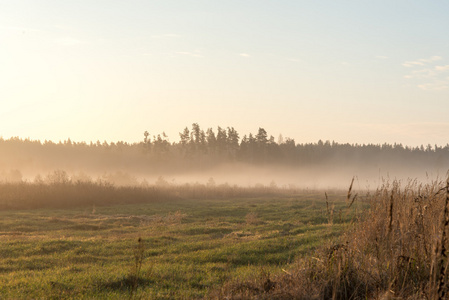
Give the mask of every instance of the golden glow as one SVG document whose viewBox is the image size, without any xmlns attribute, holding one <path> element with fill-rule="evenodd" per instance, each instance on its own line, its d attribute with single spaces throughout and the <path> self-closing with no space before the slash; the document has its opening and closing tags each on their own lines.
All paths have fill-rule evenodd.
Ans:
<svg viewBox="0 0 449 300">
<path fill-rule="evenodd" d="M 347 3 L 338 5 L 328 0 L 326 5 L 286 1 L 274 7 L 268 3 L 219 3 L 187 4 L 180 1 L 175 8 L 164 2 L 120 3 L 108 4 L 85 1 L 51 3 L 45 0 L 9 2 L 0 12 L 0 130 L 0 136 L 38 139 L 92 141 L 100 140 L 136 142 L 144 130 L 156 133 L 166 132 L 172 141 L 177 141 L 179 129 L 196 121 L 206 127 L 233 126 L 243 132 L 251 132 L 261 125 L 276 136 L 280 133 L 303 142 L 315 142 L 319 139 L 363 143 L 446 144 L 447 116 L 449 92 L 448 46 L 440 43 L 449 22 L 441 9 L 422 3 L 413 9 L 406 5 L 406 19 L 399 23 L 396 12 L 403 4 L 380 3 L 372 4 Z M 437 21 L 442 27 L 432 26 Z"/>
</svg>

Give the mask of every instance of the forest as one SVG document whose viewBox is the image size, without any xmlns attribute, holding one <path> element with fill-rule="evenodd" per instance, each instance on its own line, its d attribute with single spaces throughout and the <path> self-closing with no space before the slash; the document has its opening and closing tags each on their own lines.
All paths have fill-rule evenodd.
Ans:
<svg viewBox="0 0 449 300">
<path fill-rule="evenodd" d="M 150 181 L 175 178 L 181 182 L 196 181 L 206 181 L 212 177 L 219 181 L 245 185 L 275 181 L 281 184 L 298 184 L 290 178 L 297 176 L 297 181 L 304 181 L 310 184 L 316 183 L 317 178 L 334 177 L 331 181 L 335 182 L 335 173 L 344 174 L 345 185 L 353 175 L 363 178 L 386 176 L 399 177 L 403 175 L 409 177 L 441 176 L 445 174 L 449 166 L 449 146 L 429 145 L 417 147 L 404 146 L 400 144 L 352 144 L 318 140 L 316 143 L 301 143 L 281 135 L 276 139 L 260 126 L 256 133 L 240 135 L 234 127 L 222 127 L 202 129 L 198 123 L 193 123 L 190 129 L 186 127 L 179 134 L 179 141 L 171 142 L 165 133 L 151 135 L 148 131 L 144 132 L 142 141 L 133 143 L 121 142 L 74 142 L 69 139 L 57 142 L 16 138 L 0 139 L 0 180 L 11 182 L 26 180 L 39 180 L 40 176 L 56 170 L 63 170 L 71 175 L 72 180 L 84 181 L 99 177 L 106 181 L 122 185 L 130 185 L 141 183 L 144 179 Z M 300 178 L 307 172 L 307 181 Z"/>
</svg>

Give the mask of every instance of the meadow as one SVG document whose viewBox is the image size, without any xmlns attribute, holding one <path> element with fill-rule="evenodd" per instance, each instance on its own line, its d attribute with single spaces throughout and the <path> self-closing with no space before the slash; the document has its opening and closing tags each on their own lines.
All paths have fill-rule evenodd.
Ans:
<svg viewBox="0 0 449 300">
<path fill-rule="evenodd" d="M 223 299 L 383 299 L 427 299 L 438 300 L 449 299 L 449 185 L 449 181 L 430 181 L 422 183 L 415 180 L 399 181 L 385 181 L 380 187 L 364 195 L 364 203 L 369 205 L 361 217 L 340 236 L 338 244 L 324 245 L 308 255 L 298 260 L 295 266 L 286 272 L 245 281 L 226 282 L 217 294 Z"/>
<path fill-rule="evenodd" d="M 354 223 L 356 211 L 364 205 L 357 200 L 349 210 L 345 192 L 321 191 L 285 191 L 271 194 L 264 192 L 265 196 L 247 196 L 229 196 L 225 193 L 218 193 L 219 197 L 198 193 L 201 197 L 192 198 L 170 197 L 163 193 L 159 194 L 160 200 L 153 198 L 149 201 L 127 204 L 118 201 L 94 203 L 75 202 L 70 205 L 56 205 L 55 199 L 70 194 L 66 192 L 58 193 L 58 189 L 73 189 L 73 184 L 40 186 L 23 184 L 20 189 L 25 195 L 27 189 L 40 189 L 41 199 L 55 197 L 52 201 L 43 202 L 32 209 L 24 209 L 19 201 L 27 202 L 26 197 L 12 197 L 12 190 L 21 185 L 3 186 L 3 209 L 0 213 L 0 298 L 5 299 L 43 298 L 48 299 L 181 299 L 222 298 L 233 289 L 223 292 L 223 287 L 231 282 L 251 282 L 289 273 L 299 259 L 310 255 L 315 250 L 337 242 L 338 238 Z M 104 190 L 109 190 L 103 186 L 94 185 Z"/>
<path fill-rule="evenodd" d="M 210 187 L 198 184 L 178 186 L 116 187 L 107 184 L 87 182 L 20 183 L 0 185 L 0 299 L 7 299 L 305 299 L 449 299 L 449 181 L 403 181 L 385 181 L 375 190 L 356 193 L 351 186 L 348 191 L 326 190 L 301 190 L 259 186 L 250 188 L 225 185 Z"/>
</svg>

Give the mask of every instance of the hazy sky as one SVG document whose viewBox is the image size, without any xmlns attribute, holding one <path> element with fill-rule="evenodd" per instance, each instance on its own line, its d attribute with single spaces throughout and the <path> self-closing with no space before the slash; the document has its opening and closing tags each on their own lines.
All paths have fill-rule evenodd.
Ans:
<svg viewBox="0 0 449 300">
<path fill-rule="evenodd" d="M 0 0 L 0 136 L 60 141 L 69 138 L 76 141 L 141 141 L 145 130 L 155 135 L 165 130 L 171 141 L 179 141 L 179 131 L 195 122 L 202 127 L 233 126 L 242 135 L 263 127 L 276 138 L 281 133 L 300 142 L 315 142 L 319 139 L 353 143 L 401 143 L 409 145 L 432 144 L 446 145 L 449 141 L 449 1 L 378 0 L 372 1 L 231 0 L 213 1 L 163 0 L 157 1 L 71 0 Z"/>
</svg>

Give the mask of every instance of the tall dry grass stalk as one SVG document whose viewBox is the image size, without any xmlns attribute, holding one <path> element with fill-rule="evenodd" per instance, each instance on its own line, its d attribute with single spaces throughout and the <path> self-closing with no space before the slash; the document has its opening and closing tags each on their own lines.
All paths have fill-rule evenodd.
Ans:
<svg viewBox="0 0 449 300">
<path fill-rule="evenodd" d="M 369 207 L 344 236 L 339 244 L 327 245 L 318 251 L 319 255 L 315 253 L 313 258 L 301 258 L 295 267 L 286 274 L 282 274 L 270 279 L 275 285 L 275 289 L 260 294 L 250 292 L 264 289 L 246 289 L 245 293 L 256 299 L 448 299 L 448 255 L 447 250 L 449 246 L 449 178 L 448 182 L 436 181 L 426 184 L 419 183 L 415 180 L 384 182 L 380 188 L 364 197 L 369 203 Z M 348 193 L 348 202 L 351 196 L 352 183 Z M 224 295 L 232 298 L 232 292 Z"/>
<path fill-rule="evenodd" d="M 144 241 L 139 237 L 137 241 L 137 245 L 133 247 L 133 252 L 134 264 L 133 264 L 128 277 L 131 284 L 130 283 L 129 295 L 129 299 L 132 299 L 137 289 L 139 282 L 142 267 L 145 256 L 145 248 Z"/>
<path fill-rule="evenodd" d="M 335 206 L 333 202 L 331 206 L 329 200 L 327 193 L 328 192 L 325 192 L 326 204 L 326 213 L 327 211 L 328 224 L 332 225 L 333 223 L 334 212 Z"/>
<path fill-rule="evenodd" d="M 447 231 L 449 223 L 449 178 L 448 178 L 445 189 L 446 191 L 446 195 L 444 209 L 442 227 L 442 231 L 440 244 L 440 248 L 438 260 L 439 275 L 438 278 L 438 289 L 437 293 L 438 295 L 438 299 L 445 299 L 447 291 L 447 270 L 448 266 L 447 251 L 447 244 L 448 240 L 447 235 L 448 235 Z"/>
</svg>

